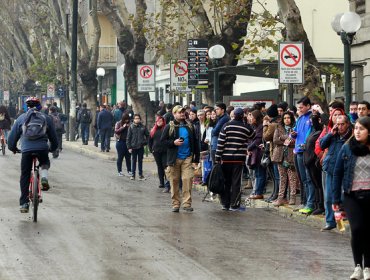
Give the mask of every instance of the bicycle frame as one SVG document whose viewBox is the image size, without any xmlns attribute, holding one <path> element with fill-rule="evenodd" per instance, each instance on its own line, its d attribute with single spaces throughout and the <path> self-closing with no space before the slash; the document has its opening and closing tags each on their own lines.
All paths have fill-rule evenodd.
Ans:
<svg viewBox="0 0 370 280">
<path fill-rule="evenodd" d="M 41 201 L 42 203 L 42 197 L 40 184 L 39 167 L 38 160 L 36 155 L 33 155 L 33 163 L 31 171 L 30 183 L 29 186 L 29 199 L 33 207 L 33 221 L 37 223 L 37 216 L 38 206 Z"/>
</svg>

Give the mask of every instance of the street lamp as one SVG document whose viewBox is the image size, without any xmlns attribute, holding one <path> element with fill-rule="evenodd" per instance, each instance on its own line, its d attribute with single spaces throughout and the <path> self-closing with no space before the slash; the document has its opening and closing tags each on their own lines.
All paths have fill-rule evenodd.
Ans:
<svg viewBox="0 0 370 280">
<path fill-rule="evenodd" d="M 123 74 L 124 78 L 124 98 L 127 105 L 128 103 L 128 98 L 127 83 L 126 78 L 124 74 L 125 68 L 125 63 L 121 65 L 120 68 Z"/>
<path fill-rule="evenodd" d="M 344 46 L 344 80 L 345 102 L 345 106 L 348 113 L 349 111 L 349 106 L 351 102 L 352 93 L 351 68 L 351 46 L 356 32 L 360 29 L 361 25 L 361 19 L 359 15 L 353 12 L 348 12 L 337 14 L 334 18 L 331 23 L 333 29 L 337 34 L 341 36 L 341 39 Z"/>
<path fill-rule="evenodd" d="M 225 53 L 225 48 L 221 45 L 215 45 L 210 48 L 208 53 L 210 58 L 211 58 L 214 66 L 213 72 L 214 76 L 214 103 L 216 104 L 217 100 L 218 102 L 219 88 L 219 78 L 218 74 L 219 74 L 218 70 L 217 66 L 218 67 L 222 58 L 224 57 Z"/>
<path fill-rule="evenodd" d="M 102 80 L 105 75 L 105 69 L 100 67 L 96 71 L 97 76 L 98 76 L 99 92 L 99 104 L 101 107 L 102 103 Z"/>
</svg>

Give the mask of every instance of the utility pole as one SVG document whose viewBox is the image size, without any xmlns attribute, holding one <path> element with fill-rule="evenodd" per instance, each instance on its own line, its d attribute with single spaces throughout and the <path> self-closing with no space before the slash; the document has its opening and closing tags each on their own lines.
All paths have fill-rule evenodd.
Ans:
<svg viewBox="0 0 370 280">
<path fill-rule="evenodd" d="M 69 102 L 69 84 L 70 86 L 69 79 L 69 57 L 67 51 L 65 51 L 66 67 L 65 90 L 64 97 L 65 113 L 67 117 L 66 128 L 66 134 L 65 136 L 67 141 L 69 141 L 69 133 L 70 135 L 69 128 L 70 126 L 69 121 L 70 123 L 69 116 L 70 107 Z M 69 20 L 70 12 L 69 3 L 67 3 L 67 7 L 65 17 L 66 15 L 65 21 L 66 27 L 65 25 L 66 31 L 66 38 L 68 42 L 69 40 Z"/>
</svg>

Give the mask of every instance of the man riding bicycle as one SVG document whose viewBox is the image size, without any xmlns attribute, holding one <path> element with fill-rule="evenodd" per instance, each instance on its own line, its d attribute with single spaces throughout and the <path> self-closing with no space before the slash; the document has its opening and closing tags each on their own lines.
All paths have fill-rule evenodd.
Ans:
<svg viewBox="0 0 370 280">
<path fill-rule="evenodd" d="M 52 119 L 45 114 L 39 112 L 42 107 L 38 98 L 34 97 L 29 97 L 26 101 L 29 110 L 18 117 L 12 128 L 8 138 L 8 149 L 14 153 L 18 152 L 17 143 L 20 138 L 21 140 L 21 150 L 22 155 L 21 162 L 21 170 L 20 185 L 21 189 L 20 206 L 20 213 L 28 213 L 29 209 L 29 184 L 33 161 L 33 155 L 36 154 L 40 165 L 42 190 L 46 192 L 49 188 L 48 178 L 48 170 L 50 166 L 50 163 L 48 155 L 49 150 L 52 152 L 56 150 L 58 146 L 58 142 L 56 133 Z M 44 120 L 44 125 L 39 127 L 39 130 L 31 127 L 31 121 L 35 122 L 36 114 L 39 119 Z M 28 127 L 32 130 L 34 131 L 29 132 Z M 48 140 L 50 141 L 50 147 L 49 149 Z M 34 132 L 33 137 L 29 136 Z M 35 133 L 36 129 L 38 134 Z M 31 116 L 33 114 L 35 117 Z"/>
</svg>

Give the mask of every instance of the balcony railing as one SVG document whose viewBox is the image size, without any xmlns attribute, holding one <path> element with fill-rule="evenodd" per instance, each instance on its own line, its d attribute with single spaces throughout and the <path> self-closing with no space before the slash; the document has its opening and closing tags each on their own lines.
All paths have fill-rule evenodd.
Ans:
<svg viewBox="0 0 370 280">
<path fill-rule="evenodd" d="M 117 60 L 117 47 L 115 46 L 100 46 L 99 49 L 99 55 L 98 64 L 111 63 L 115 63 Z"/>
</svg>

